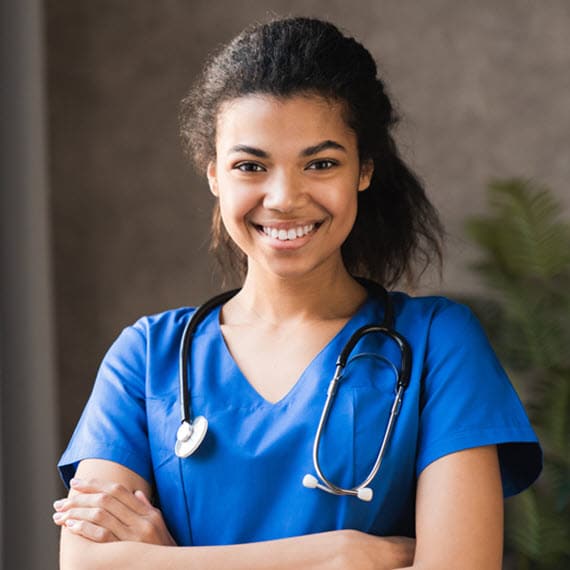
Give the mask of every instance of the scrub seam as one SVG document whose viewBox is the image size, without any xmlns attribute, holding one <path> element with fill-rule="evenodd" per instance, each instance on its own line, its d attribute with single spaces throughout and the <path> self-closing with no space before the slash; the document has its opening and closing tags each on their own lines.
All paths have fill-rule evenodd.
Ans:
<svg viewBox="0 0 570 570">
<path fill-rule="evenodd" d="M 182 459 L 178 458 L 179 472 L 181 482 L 182 486 L 182 491 L 184 499 L 184 507 L 185 509 L 188 528 L 188 537 L 189 541 L 188 544 L 192 546 L 194 545 L 191 524 L 189 509 L 189 505 L 184 476 L 182 466 Z"/>
</svg>

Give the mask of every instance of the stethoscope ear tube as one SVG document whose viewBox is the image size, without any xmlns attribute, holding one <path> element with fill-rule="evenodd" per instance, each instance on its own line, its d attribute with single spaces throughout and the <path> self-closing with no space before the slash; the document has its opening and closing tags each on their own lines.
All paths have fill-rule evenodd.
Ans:
<svg viewBox="0 0 570 570">
<path fill-rule="evenodd" d="M 401 366 L 397 386 L 400 387 L 407 388 L 409 384 L 411 375 L 412 357 L 411 349 L 406 339 L 400 334 L 394 330 L 391 330 L 386 332 L 397 344 L 400 350 L 401 356 Z"/>
<path fill-rule="evenodd" d="M 210 312 L 215 307 L 226 302 L 236 294 L 240 289 L 235 289 L 216 296 L 199 307 L 188 320 L 184 328 L 179 353 L 179 396 L 181 423 L 177 431 L 175 452 L 178 457 L 187 457 L 195 451 L 203 440 L 206 434 L 208 422 L 202 415 L 192 422 L 190 394 L 188 380 L 188 370 L 191 361 L 190 348 L 194 334 L 198 326 Z"/>
</svg>

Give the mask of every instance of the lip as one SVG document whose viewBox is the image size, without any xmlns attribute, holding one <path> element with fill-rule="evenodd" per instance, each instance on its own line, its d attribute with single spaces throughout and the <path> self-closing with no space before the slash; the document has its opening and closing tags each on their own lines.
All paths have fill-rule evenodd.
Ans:
<svg viewBox="0 0 570 570">
<path fill-rule="evenodd" d="M 303 227 L 309 225 L 313 225 L 318 226 L 322 224 L 324 220 L 317 220 L 313 219 L 309 220 L 298 219 L 286 221 L 282 220 L 278 221 L 253 221 L 250 223 L 256 227 L 265 227 L 274 228 L 278 230 L 282 229 L 286 230 L 293 229 L 299 227 Z"/>
</svg>

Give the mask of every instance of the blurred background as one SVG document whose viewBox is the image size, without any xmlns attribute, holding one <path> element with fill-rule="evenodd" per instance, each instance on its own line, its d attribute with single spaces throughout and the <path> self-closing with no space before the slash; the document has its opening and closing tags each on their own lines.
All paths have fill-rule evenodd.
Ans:
<svg viewBox="0 0 570 570">
<path fill-rule="evenodd" d="M 566 0 L 462 0 L 399 1 L 395 0 L 268 0 L 263 2 L 195 0 L 3 0 L 0 10 L 1 51 L 0 342 L 1 559 L 6 569 L 57 568 L 57 533 L 51 522 L 51 502 L 65 493 L 54 468 L 88 397 L 100 358 L 121 329 L 143 314 L 199 303 L 221 287 L 207 253 L 211 201 L 205 180 L 194 173 L 181 151 L 177 129 L 178 106 L 208 54 L 249 24 L 276 15 L 308 15 L 329 19 L 360 40 L 373 54 L 403 117 L 397 136 L 403 154 L 421 176 L 449 231 L 443 279 L 428 273 L 419 293 L 438 291 L 464 296 L 494 295 L 470 265 L 481 254 L 465 232 L 466 219 L 486 214 L 488 181 L 514 177 L 530 179 L 549 188 L 557 209 L 567 213 L 570 202 L 570 3 Z"/>
</svg>

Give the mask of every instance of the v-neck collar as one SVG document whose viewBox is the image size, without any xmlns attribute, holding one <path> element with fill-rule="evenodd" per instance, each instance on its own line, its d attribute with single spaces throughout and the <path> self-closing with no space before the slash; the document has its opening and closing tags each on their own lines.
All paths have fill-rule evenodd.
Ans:
<svg viewBox="0 0 570 570">
<path fill-rule="evenodd" d="M 215 325 L 215 334 L 222 347 L 221 356 L 233 371 L 233 376 L 241 385 L 234 387 L 249 404 L 277 408 L 283 407 L 289 404 L 300 391 L 316 389 L 315 383 L 322 383 L 323 388 L 327 386 L 330 378 L 323 378 L 323 371 L 329 369 L 333 372 L 337 357 L 353 332 L 365 324 L 371 321 L 371 317 L 376 312 L 372 310 L 379 300 L 369 295 L 353 315 L 311 360 L 288 391 L 278 400 L 274 402 L 266 399 L 251 383 L 242 371 L 231 353 L 221 330 L 220 317 L 221 306 L 217 307 L 212 314 Z M 330 362 L 322 363 L 327 358 Z M 382 314 L 385 307 L 381 307 Z"/>
</svg>

